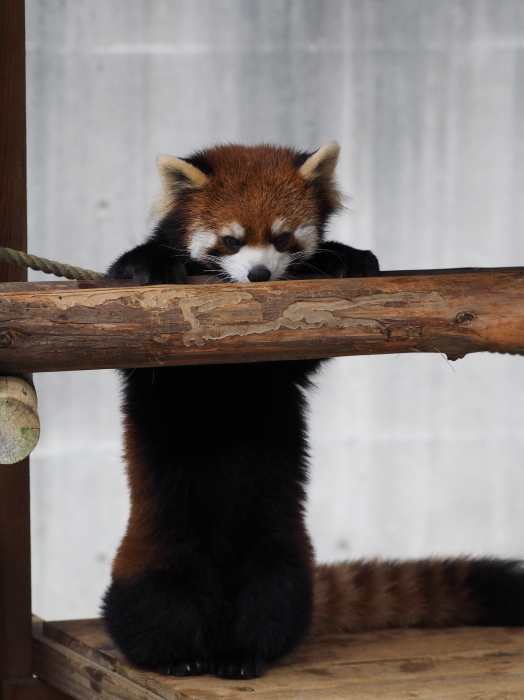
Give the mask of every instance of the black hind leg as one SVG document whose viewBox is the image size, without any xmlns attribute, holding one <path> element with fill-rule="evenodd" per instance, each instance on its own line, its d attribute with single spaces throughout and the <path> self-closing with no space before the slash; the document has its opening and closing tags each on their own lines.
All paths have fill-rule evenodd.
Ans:
<svg viewBox="0 0 524 700">
<path fill-rule="evenodd" d="M 267 663 L 284 655 L 297 645 L 305 635 L 310 625 L 312 610 L 312 585 L 310 573 L 306 566 L 294 566 L 284 559 L 286 566 L 279 571 L 265 572 L 256 567 L 244 583 L 226 619 L 221 621 L 214 652 L 210 661 L 210 672 L 220 677 L 236 679 L 247 679 L 263 675 Z"/>
<path fill-rule="evenodd" d="M 163 673 L 180 676 L 199 675 L 208 671 L 210 639 L 214 636 L 214 628 L 217 612 L 211 596 L 191 590 L 169 575 L 156 573 L 144 576 L 137 580 L 126 582 L 113 580 L 104 597 L 102 612 L 109 634 L 128 660 L 136 665 Z"/>
</svg>

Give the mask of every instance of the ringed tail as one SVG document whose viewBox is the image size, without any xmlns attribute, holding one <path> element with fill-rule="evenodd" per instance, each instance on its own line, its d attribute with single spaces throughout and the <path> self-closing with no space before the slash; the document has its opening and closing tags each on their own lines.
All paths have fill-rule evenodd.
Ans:
<svg viewBox="0 0 524 700">
<path fill-rule="evenodd" d="M 524 625 L 524 563 L 519 561 L 490 558 L 470 559 L 466 558 L 436 559 L 431 558 L 420 560 L 392 561 L 368 560 L 319 565 L 315 568 L 314 615 L 311 632 L 315 635 L 397 627 L 440 627 L 468 625 L 491 626 L 513 626 Z"/>
</svg>

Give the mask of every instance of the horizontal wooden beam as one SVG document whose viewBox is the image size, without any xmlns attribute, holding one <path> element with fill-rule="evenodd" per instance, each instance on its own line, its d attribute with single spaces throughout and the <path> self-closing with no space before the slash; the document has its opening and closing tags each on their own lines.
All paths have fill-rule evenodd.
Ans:
<svg viewBox="0 0 524 700">
<path fill-rule="evenodd" d="M 524 353 L 524 267 L 498 270 L 387 276 L 337 280 L 306 280 L 244 284 L 211 284 L 144 287 L 116 286 L 94 287 L 92 283 L 61 283 L 60 289 L 36 290 L 29 285 L 0 292 L 0 372 L 27 372 L 239 362 L 352 355 L 415 352 L 439 352 L 454 360 L 468 353 L 482 351 Z"/>
</svg>

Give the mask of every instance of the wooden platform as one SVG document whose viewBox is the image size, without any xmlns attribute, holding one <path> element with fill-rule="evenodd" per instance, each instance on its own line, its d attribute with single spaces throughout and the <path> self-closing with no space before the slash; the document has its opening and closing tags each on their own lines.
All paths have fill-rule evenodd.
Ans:
<svg viewBox="0 0 524 700">
<path fill-rule="evenodd" d="M 145 672 L 129 665 L 115 649 L 98 620 L 43 622 L 36 620 L 33 633 L 33 671 L 40 679 L 79 700 L 105 699 L 194 700 L 225 699 L 229 700 L 350 699 L 406 700 L 420 698 L 438 698 L 454 700 L 522 700 L 524 696 L 524 629 L 490 628 L 464 628 L 441 630 L 392 630 L 309 639 L 293 654 L 269 670 L 265 677 L 246 681 L 228 681 L 209 676 L 176 678 Z"/>
</svg>

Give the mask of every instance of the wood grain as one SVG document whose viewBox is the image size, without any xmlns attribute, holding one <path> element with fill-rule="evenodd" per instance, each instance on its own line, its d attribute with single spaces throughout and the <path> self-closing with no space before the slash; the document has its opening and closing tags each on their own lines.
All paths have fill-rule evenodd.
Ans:
<svg viewBox="0 0 524 700">
<path fill-rule="evenodd" d="M 246 681 L 227 681 L 208 676 L 178 679 L 147 672 L 129 665 L 113 646 L 99 620 L 47 623 L 35 630 L 35 668 L 40 676 L 81 700 L 88 699 L 95 683 L 97 698 L 137 698 L 137 690 L 142 690 L 144 697 L 168 700 L 221 698 L 233 700 L 249 697 L 264 699 L 311 698 L 355 699 L 374 698 L 448 698 L 452 700 L 488 700 L 521 698 L 524 685 L 524 630 L 499 628 L 463 628 L 439 630 L 391 630 L 348 635 L 336 635 L 307 640 L 292 654 L 270 669 L 263 678 Z"/>
<path fill-rule="evenodd" d="M 503 271 L 335 280 L 306 280 L 268 283 L 164 286 L 0 293 L 0 370 L 29 372 L 255 361 L 383 353 L 440 352 L 455 360 L 471 352 L 524 352 L 524 268 L 511 271 Z"/>
<path fill-rule="evenodd" d="M 34 386 L 23 378 L 18 376 L 0 376 L 0 464 L 12 464 L 20 461 L 29 455 L 35 448 L 40 434 L 40 425 L 37 407 L 37 399 Z"/>
</svg>

